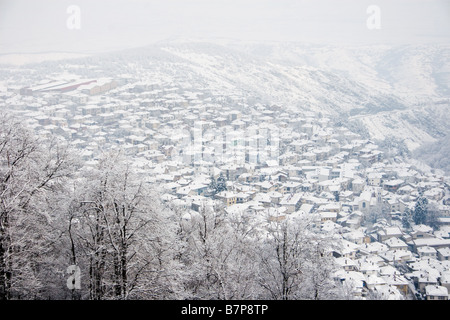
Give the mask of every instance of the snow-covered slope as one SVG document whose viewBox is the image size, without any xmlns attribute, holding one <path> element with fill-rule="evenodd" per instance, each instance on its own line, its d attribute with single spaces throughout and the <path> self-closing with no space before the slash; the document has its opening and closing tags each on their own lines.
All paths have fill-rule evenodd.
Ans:
<svg viewBox="0 0 450 320">
<path fill-rule="evenodd" d="M 323 112 L 334 115 L 340 114 L 371 113 L 386 110 L 404 108 L 403 102 L 394 95 L 389 95 L 386 89 L 381 88 L 376 81 L 370 86 L 342 72 L 337 72 L 331 68 L 326 69 L 311 65 L 275 58 L 256 55 L 252 53 L 210 44 L 167 44 L 161 49 L 169 54 L 183 59 L 185 67 L 195 74 L 195 76 L 212 88 L 224 90 L 240 91 L 263 100 L 268 103 L 279 103 L 318 112 Z"/>
<path fill-rule="evenodd" d="M 199 43 L 170 43 L 162 46 L 162 50 L 182 59 L 186 69 L 193 72 L 209 86 L 226 90 L 239 91 L 256 96 L 269 103 L 281 103 L 288 106 L 341 116 L 349 115 L 351 119 L 359 119 L 366 127 L 372 138 L 381 140 L 390 136 L 403 140 L 411 151 L 424 144 L 433 142 L 447 134 L 450 96 L 450 46 L 441 45 L 423 46 L 330 47 L 288 43 L 261 44 L 243 43 L 232 43 L 227 46 Z"/>
<path fill-rule="evenodd" d="M 420 45 L 416 46 L 411 45 L 391 46 L 386 45 L 350 47 L 346 46 L 323 46 L 292 43 L 278 43 L 259 45 L 250 45 L 243 43 L 235 43 L 234 47 L 268 59 L 291 64 L 312 66 L 322 70 L 326 70 L 339 73 L 373 88 L 407 98 L 412 96 L 423 97 L 446 95 L 450 95 L 450 45 L 446 44 Z"/>
<path fill-rule="evenodd" d="M 349 121 L 358 120 L 365 126 L 371 138 L 378 140 L 393 138 L 404 143 L 411 152 L 429 143 L 450 143 L 442 137 L 449 135 L 450 107 L 450 45 L 437 44 L 426 46 L 373 46 L 349 47 L 309 45 L 296 43 L 251 43 L 233 42 L 226 45 L 199 43 L 167 43 L 160 46 L 163 51 L 181 59 L 185 71 L 194 73 L 193 79 L 199 79 L 212 88 L 258 97 L 262 102 L 284 104 L 287 108 L 299 108 L 328 114 L 341 119 L 348 117 Z"/>
<path fill-rule="evenodd" d="M 47 53 L 38 53 L 34 54 L 30 53 L 23 54 L 19 53 L 15 54 L 0 54 L 0 64 L 9 65 L 19 66 L 28 64 L 33 63 L 37 63 L 46 61 L 50 61 L 63 60 L 84 57 L 88 56 L 88 54 L 72 53 L 67 53 L 63 52 L 59 53 L 53 52 Z"/>
<path fill-rule="evenodd" d="M 385 45 L 352 47 L 311 45 L 300 43 L 278 43 L 224 42 L 216 43 L 197 41 L 166 41 L 151 46 L 78 59 L 78 63 L 100 65 L 104 70 L 106 77 L 129 73 L 141 78 L 172 84 L 183 83 L 224 95 L 239 95 L 252 102 L 283 105 L 286 110 L 299 109 L 330 115 L 332 119 L 357 121 L 365 126 L 371 138 L 379 140 L 390 137 L 403 141 L 410 150 L 414 150 L 425 144 L 440 141 L 449 134 L 450 94 L 450 45 L 438 44 L 426 46 L 389 46 Z M 62 68 L 65 63 L 55 62 L 55 68 Z"/>
</svg>

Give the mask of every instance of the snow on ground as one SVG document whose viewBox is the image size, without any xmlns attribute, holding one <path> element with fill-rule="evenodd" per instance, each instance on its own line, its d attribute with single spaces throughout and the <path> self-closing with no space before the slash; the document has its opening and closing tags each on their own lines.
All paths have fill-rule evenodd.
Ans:
<svg viewBox="0 0 450 320">
<path fill-rule="evenodd" d="M 68 59 L 85 57 L 89 56 L 88 54 L 70 53 L 59 53 L 56 52 L 52 53 L 47 53 L 25 54 L 6 54 L 0 55 L 0 64 L 3 64 L 19 66 L 31 63 L 39 63 L 45 61 L 51 61 Z"/>
<path fill-rule="evenodd" d="M 387 113 L 364 116 L 359 118 L 367 128 L 372 139 L 383 140 L 388 137 L 394 137 L 398 139 L 403 140 L 410 151 L 413 151 L 425 143 L 437 141 L 432 136 L 423 130 L 405 120 L 400 117 L 400 113 L 389 112 Z"/>
</svg>

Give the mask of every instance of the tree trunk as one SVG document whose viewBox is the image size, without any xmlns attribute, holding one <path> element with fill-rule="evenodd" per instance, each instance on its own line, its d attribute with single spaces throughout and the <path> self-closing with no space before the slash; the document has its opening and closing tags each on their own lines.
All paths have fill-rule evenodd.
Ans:
<svg viewBox="0 0 450 320">
<path fill-rule="evenodd" d="M 121 272 L 122 272 L 121 276 L 122 294 L 123 298 L 126 298 L 127 294 L 127 256 L 126 258 L 127 253 L 127 249 L 126 244 L 124 244 L 122 252 L 121 263 Z"/>
<path fill-rule="evenodd" d="M 7 274 L 5 256 L 5 250 L 3 246 L 3 239 L 1 239 L 0 242 L 0 300 L 8 300 L 9 296 L 8 287 Z"/>
<path fill-rule="evenodd" d="M 0 244 L 0 300 L 9 300 L 11 297 L 11 292 L 12 274 L 8 265 L 9 263 L 8 254 L 10 254 L 11 248 L 10 244 L 11 240 L 7 234 L 8 226 L 8 221 L 6 213 L 2 218 L 1 225 Z"/>
</svg>

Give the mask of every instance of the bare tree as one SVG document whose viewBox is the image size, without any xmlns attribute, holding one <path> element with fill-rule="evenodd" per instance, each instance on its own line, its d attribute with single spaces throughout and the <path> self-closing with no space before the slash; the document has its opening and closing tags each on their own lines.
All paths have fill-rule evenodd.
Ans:
<svg viewBox="0 0 450 320">
<path fill-rule="evenodd" d="M 268 227 L 268 236 L 266 241 L 262 244 L 262 248 L 260 282 L 261 286 L 268 292 L 271 299 L 280 300 L 287 300 L 300 298 L 295 294 L 299 291 L 303 276 L 303 253 L 305 241 L 304 236 L 304 232 L 300 231 L 299 227 L 291 223 L 289 219 L 282 221 L 271 221 Z"/>
<path fill-rule="evenodd" d="M 168 298 L 174 292 L 170 287 L 171 281 L 166 281 L 171 273 L 169 266 L 173 258 L 172 241 L 173 225 L 170 212 L 159 203 L 158 195 L 135 174 L 131 166 L 120 152 L 105 154 L 94 169 L 84 174 L 85 178 L 81 185 L 80 193 L 76 200 L 78 204 L 78 217 L 81 227 L 75 234 L 70 233 L 70 242 L 75 238 L 77 255 L 88 272 L 90 299 Z"/>
<path fill-rule="evenodd" d="M 270 220 L 267 227 L 267 239 L 261 243 L 259 251 L 261 252 L 259 282 L 265 293 L 265 298 L 278 300 L 313 299 L 326 299 L 330 297 L 329 290 L 335 286 L 331 275 L 334 270 L 330 247 L 330 238 L 316 233 L 312 229 L 314 225 L 313 220 L 310 216 L 304 215 L 300 218 L 288 217 L 281 221 Z"/>
<path fill-rule="evenodd" d="M 256 266 L 255 262 L 257 255 L 254 249 L 254 238 L 256 234 L 255 225 L 246 212 L 238 212 L 233 214 L 227 213 L 223 207 L 219 206 L 209 207 L 205 205 L 197 212 L 193 212 L 182 222 L 181 235 L 186 244 L 181 256 L 182 262 L 186 270 L 184 280 L 187 297 L 199 299 L 222 299 L 226 300 L 239 299 L 253 299 L 257 297 Z"/>
<path fill-rule="evenodd" d="M 0 299 L 25 298 L 40 298 L 47 279 L 42 278 L 46 271 L 42 267 L 49 261 L 45 261 L 52 252 L 52 246 L 60 235 L 54 232 L 51 226 L 58 213 L 53 210 L 50 204 L 56 199 L 55 195 L 59 193 L 64 187 L 64 182 L 73 172 L 76 161 L 72 158 L 68 147 L 56 140 L 45 140 L 37 138 L 18 119 L 1 114 L 0 119 Z"/>
<path fill-rule="evenodd" d="M 341 299 L 340 287 L 333 278 L 333 274 L 339 268 L 335 263 L 332 253 L 335 248 L 335 242 L 331 236 L 320 233 L 312 233 L 308 240 L 309 247 L 305 256 L 305 264 L 304 272 L 305 276 L 301 290 L 303 299 L 322 300 Z"/>
</svg>

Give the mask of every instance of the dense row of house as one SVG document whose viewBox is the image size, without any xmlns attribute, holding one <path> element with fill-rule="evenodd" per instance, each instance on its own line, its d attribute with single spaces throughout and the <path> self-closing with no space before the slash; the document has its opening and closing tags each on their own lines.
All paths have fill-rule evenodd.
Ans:
<svg viewBox="0 0 450 320">
<path fill-rule="evenodd" d="M 102 150 L 120 147 L 135 160 L 135 165 L 147 182 L 160 186 L 163 200 L 185 209 L 188 216 L 200 210 L 204 204 L 220 203 L 228 213 L 237 210 L 276 221 L 302 214 L 314 216 L 321 231 L 334 234 L 339 248 L 332 252 L 338 267 L 335 278 L 347 286 L 353 297 L 376 297 L 382 299 L 448 299 L 450 284 L 450 200 L 448 193 L 448 178 L 438 173 L 403 162 L 388 160 L 375 142 L 365 139 L 343 127 L 335 127 L 330 119 L 310 112 L 294 111 L 277 105 L 247 104 L 241 96 L 227 97 L 201 89 L 186 88 L 172 83 L 158 83 L 142 80 L 133 82 L 128 79 L 92 81 L 82 79 L 72 85 L 70 90 L 65 90 L 72 82 L 57 83 L 47 82 L 38 86 L 31 86 L 4 96 L 2 107 L 27 117 L 29 125 L 42 135 L 57 134 L 69 140 L 87 164 L 95 162 Z M 438 212 L 439 226 L 436 230 L 422 224 L 404 228 L 401 219 L 405 212 L 413 209 L 419 195 L 425 196 Z M 219 192 L 211 191 L 211 181 L 221 177 L 225 178 L 227 189 Z M 370 220 L 377 215 L 376 223 Z"/>
</svg>

